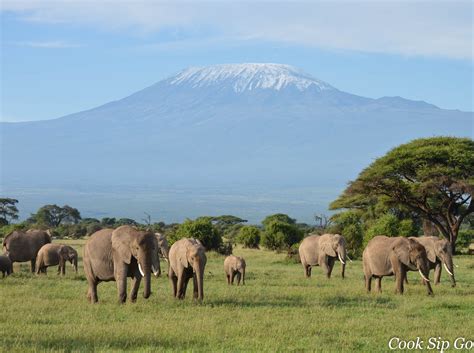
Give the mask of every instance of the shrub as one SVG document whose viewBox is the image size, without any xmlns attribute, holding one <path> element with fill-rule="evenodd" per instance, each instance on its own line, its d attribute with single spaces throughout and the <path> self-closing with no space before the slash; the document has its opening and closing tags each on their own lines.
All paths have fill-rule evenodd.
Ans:
<svg viewBox="0 0 474 353">
<path fill-rule="evenodd" d="M 292 245 L 300 241 L 303 237 L 303 232 L 300 230 L 293 224 L 286 223 L 278 220 L 274 220 L 266 224 L 265 229 L 261 238 L 261 244 L 265 247 L 272 250 L 276 250 L 286 248 L 288 248 Z"/>
<path fill-rule="evenodd" d="M 367 230 L 364 236 L 364 246 L 366 246 L 369 241 L 374 237 L 378 235 L 383 235 L 391 237 L 399 235 L 399 221 L 397 217 L 393 214 L 387 213 L 376 220 L 375 223 L 370 226 Z"/>
<path fill-rule="evenodd" d="M 222 242 L 222 239 L 220 235 L 218 230 L 214 227 L 210 220 L 205 218 L 199 218 L 195 220 L 188 219 L 178 227 L 172 239 L 173 244 L 177 240 L 184 238 L 195 238 L 201 241 L 204 247 L 208 250 L 218 250 Z"/>
<path fill-rule="evenodd" d="M 261 238 L 260 233 L 260 229 L 254 226 L 243 226 L 240 230 L 237 238 L 237 242 L 241 244 L 246 248 L 252 248 L 257 249 L 259 248 L 260 238 Z"/>
</svg>

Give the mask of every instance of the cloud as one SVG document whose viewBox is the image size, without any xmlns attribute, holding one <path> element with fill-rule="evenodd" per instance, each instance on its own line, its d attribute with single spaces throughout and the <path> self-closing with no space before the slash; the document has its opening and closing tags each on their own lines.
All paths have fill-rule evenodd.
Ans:
<svg viewBox="0 0 474 353">
<path fill-rule="evenodd" d="M 54 49 L 73 48 L 81 47 L 82 46 L 78 44 L 70 43 L 63 41 L 26 41 L 22 42 L 14 42 L 15 45 L 20 46 L 36 48 Z"/>
<path fill-rule="evenodd" d="M 3 0 L 1 9 L 15 14 L 23 20 L 41 23 L 55 23 L 87 26 L 104 30 L 131 33 L 146 37 L 157 32 L 174 29 L 179 32 L 198 31 L 203 28 L 211 29 L 216 38 L 249 38 L 256 40 L 280 42 L 313 47 L 408 55 L 437 56 L 461 59 L 472 59 L 473 54 L 472 1 L 388 1 L 278 1 L 242 1 L 184 2 L 180 1 L 166 2 L 148 0 L 119 2 L 105 0 L 19 1 Z M 201 39 L 195 36 L 191 41 L 197 42 Z M 209 35 L 203 40 L 210 41 Z"/>
</svg>

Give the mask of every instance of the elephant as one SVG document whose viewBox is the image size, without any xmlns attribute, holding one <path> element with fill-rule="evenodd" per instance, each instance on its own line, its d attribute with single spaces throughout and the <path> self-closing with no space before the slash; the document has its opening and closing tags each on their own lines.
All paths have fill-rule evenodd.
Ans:
<svg viewBox="0 0 474 353">
<path fill-rule="evenodd" d="M 160 233 L 155 233 L 155 235 L 157 239 L 159 249 L 159 253 L 162 258 L 166 261 L 168 261 L 169 255 L 169 247 L 166 236 Z"/>
<path fill-rule="evenodd" d="M 35 266 L 37 254 L 43 245 L 51 243 L 50 231 L 37 230 L 22 231 L 14 231 L 5 237 L 3 241 L 3 249 L 5 254 L 8 255 L 12 263 L 17 262 L 23 262 L 30 261 L 31 265 L 31 272 L 35 273 Z"/>
<path fill-rule="evenodd" d="M 10 259 L 7 255 L 0 255 L 0 272 L 2 272 L 2 277 L 4 278 L 6 274 L 7 276 L 11 274 L 12 272 L 12 263 Z"/>
<path fill-rule="evenodd" d="M 456 280 L 455 282 L 453 259 L 452 248 L 449 242 L 445 239 L 440 238 L 436 236 L 422 236 L 420 237 L 409 237 L 422 245 L 423 245 L 426 251 L 429 262 L 429 268 L 435 270 L 434 275 L 434 281 L 435 285 L 440 284 L 440 278 L 443 264 L 450 277 L 452 287 L 456 287 Z"/>
<path fill-rule="evenodd" d="M 77 261 L 78 263 L 78 254 L 76 250 L 69 246 L 60 244 L 51 243 L 49 244 L 45 244 L 39 251 L 37 256 L 36 265 L 36 273 L 38 274 L 41 272 L 46 274 L 47 267 L 52 266 L 59 265 L 58 270 L 58 274 L 65 275 L 65 265 L 68 260 L 74 267 L 76 275 L 78 271 Z"/>
<path fill-rule="evenodd" d="M 142 276 L 145 280 L 144 298 L 148 298 L 151 294 L 151 272 L 157 277 L 161 274 L 157 240 L 153 233 L 148 231 L 141 231 L 129 225 L 125 225 L 114 229 L 102 229 L 91 235 L 84 248 L 83 261 L 84 270 L 88 283 L 87 299 L 92 303 L 98 302 L 97 287 L 100 282 L 116 281 L 119 304 L 127 300 L 127 277 L 133 278 L 130 295 L 130 301 L 135 303 Z"/>
<path fill-rule="evenodd" d="M 169 252 L 169 278 L 172 286 L 174 298 L 183 299 L 185 298 L 186 290 L 189 279 L 193 278 L 194 292 L 194 298 L 202 302 L 204 296 L 203 289 L 204 271 L 207 260 L 204 247 L 199 240 L 192 238 L 182 238 L 172 245 Z"/>
<path fill-rule="evenodd" d="M 224 261 L 224 270 L 226 274 L 228 285 L 234 284 L 234 279 L 237 275 L 237 285 L 239 285 L 242 277 L 242 284 L 245 285 L 245 280 L 246 262 L 242 257 L 238 257 L 234 255 L 229 255 L 231 256 L 226 257 Z"/>
<path fill-rule="evenodd" d="M 345 270 L 347 253 L 346 250 L 346 242 L 343 236 L 336 234 L 324 234 L 322 235 L 310 235 L 303 239 L 298 249 L 301 262 L 304 269 L 304 273 L 307 278 L 311 277 L 311 270 L 312 266 L 321 266 L 326 274 L 327 278 L 330 278 L 336 259 L 338 258 L 342 265 L 341 275 L 343 279 L 345 276 Z"/>
<path fill-rule="evenodd" d="M 377 286 L 378 292 L 381 292 L 381 283 L 382 277 L 395 275 L 396 285 L 395 292 L 402 295 L 404 291 L 404 281 L 408 270 L 418 271 L 425 283 L 429 295 L 433 294 L 429 279 L 429 265 L 427 255 L 424 247 L 414 240 L 404 237 L 396 237 L 376 236 L 370 240 L 363 252 L 363 268 L 365 279 L 365 284 L 367 292 L 371 292 L 371 284 L 372 278 L 377 278 Z"/>
</svg>

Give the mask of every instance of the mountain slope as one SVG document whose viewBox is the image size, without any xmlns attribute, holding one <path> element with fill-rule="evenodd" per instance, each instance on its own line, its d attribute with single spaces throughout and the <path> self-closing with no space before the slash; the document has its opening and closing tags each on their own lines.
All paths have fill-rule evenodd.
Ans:
<svg viewBox="0 0 474 353">
<path fill-rule="evenodd" d="M 1 124 L 2 150 L 2 189 L 7 193 L 10 185 L 24 186 L 123 185 L 138 187 L 144 185 L 184 185 L 196 188 L 209 185 L 227 187 L 262 185 L 278 188 L 289 186 L 314 186 L 323 189 L 339 190 L 365 166 L 393 146 L 415 138 L 436 135 L 472 136 L 473 113 L 440 109 L 428 103 L 411 101 L 399 97 L 367 98 L 340 91 L 332 86 L 288 65 L 268 64 L 236 64 L 187 69 L 121 100 L 108 103 L 96 108 L 49 121 Z"/>
</svg>

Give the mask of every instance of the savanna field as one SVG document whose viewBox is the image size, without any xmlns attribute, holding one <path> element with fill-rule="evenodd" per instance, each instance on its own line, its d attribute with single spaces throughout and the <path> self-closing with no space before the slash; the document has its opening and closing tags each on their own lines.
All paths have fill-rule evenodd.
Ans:
<svg viewBox="0 0 474 353">
<path fill-rule="evenodd" d="M 403 296 L 394 295 L 394 278 L 384 278 L 382 285 L 384 294 L 365 294 L 361 261 L 356 260 L 347 266 L 345 280 L 340 278 L 340 263 L 336 263 L 331 280 L 325 278 L 320 268 L 314 268 L 311 280 L 304 278 L 302 266 L 286 259 L 286 255 L 268 251 L 236 248 L 234 254 L 245 257 L 247 264 L 246 286 L 227 286 L 223 269 L 224 256 L 209 251 L 205 275 L 204 290 L 205 298 L 202 306 L 193 302 L 191 288 L 185 301 L 174 300 L 166 274 L 168 264 L 161 262 L 163 276 L 152 279 L 153 294 L 148 301 L 139 296 L 136 304 L 117 305 L 115 281 L 98 285 L 99 303 L 91 306 L 86 299 L 87 282 L 80 262 L 77 276 L 68 263 L 65 279 L 56 275 L 56 268 L 49 268 L 48 276 L 30 275 L 28 263 L 14 265 L 15 274 L 0 280 L 0 339 L 2 352 L 31 352 L 35 351 L 64 352 L 76 351 L 103 352 L 131 351 L 137 352 L 172 351 L 273 351 L 378 352 L 389 351 L 388 340 L 394 336 L 410 339 L 418 336 L 424 339 L 438 336 L 451 341 L 461 336 L 472 339 L 474 310 L 474 256 L 455 256 L 457 287 L 452 289 L 444 271 L 441 284 L 434 287 L 435 297 L 428 297 L 415 272 L 409 272 L 409 283 Z M 83 240 L 62 241 L 74 246 L 82 256 Z"/>
</svg>

